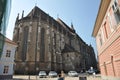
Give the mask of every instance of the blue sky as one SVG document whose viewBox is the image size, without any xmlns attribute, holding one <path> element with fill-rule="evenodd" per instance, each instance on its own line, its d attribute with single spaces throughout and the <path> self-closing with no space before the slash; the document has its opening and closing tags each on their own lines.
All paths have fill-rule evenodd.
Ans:
<svg viewBox="0 0 120 80">
<path fill-rule="evenodd" d="M 20 14 L 20 19 L 21 17 L 23 9 L 24 11 L 24 16 L 26 16 L 34 7 L 36 5 L 41 9 L 47 13 L 55 19 L 56 19 L 58 15 L 66 24 L 70 26 L 72 21 L 73 24 L 77 34 L 89 45 L 91 44 L 94 48 L 96 53 L 96 48 L 95 39 L 91 36 L 92 34 L 93 29 L 95 22 L 98 11 L 99 6 L 100 2 L 100 0 L 12 0 L 11 12 L 9 20 L 9 22 L 6 35 L 8 38 L 12 39 L 13 35 L 13 31 L 15 23 L 16 18 L 18 13 Z"/>
</svg>

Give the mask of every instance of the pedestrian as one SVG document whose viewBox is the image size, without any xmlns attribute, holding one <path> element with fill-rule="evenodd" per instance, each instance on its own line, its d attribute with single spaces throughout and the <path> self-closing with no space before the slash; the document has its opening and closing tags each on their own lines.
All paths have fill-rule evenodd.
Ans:
<svg viewBox="0 0 120 80">
<path fill-rule="evenodd" d="M 62 78 L 60 73 L 58 80 L 64 80 L 64 78 L 63 76 Z"/>
<path fill-rule="evenodd" d="M 59 78 L 58 80 L 64 80 L 64 71 L 61 71 L 61 75 L 60 73 Z"/>
<path fill-rule="evenodd" d="M 96 74 L 96 73 L 94 71 L 93 76 L 94 78 Z"/>
</svg>

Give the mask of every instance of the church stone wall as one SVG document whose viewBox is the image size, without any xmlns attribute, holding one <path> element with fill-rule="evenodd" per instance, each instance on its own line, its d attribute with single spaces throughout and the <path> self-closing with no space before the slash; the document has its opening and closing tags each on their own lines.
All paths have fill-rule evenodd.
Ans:
<svg viewBox="0 0 120 80">
<path fill-rule="evenodd" d="M 15 41 L 18 45 L 15 58 L 15 73 L 22 74 L 32 74 L 30 73 L 36 74 L 41 70 L 49 71 L 52 70 L 59 72 L 62 70 L 68 71 L 70 70 L 74 70 L 79 71 L 87 68 L 85 68 L 87 64 L 86 63 L 82 63 L 84 62 L 86 58 L 85 55 L 87 54 L 86 47 L 89 47 L 77 34 L 73 28 L 73 25 L 72 28 L 71 28 L 64 23 L 61 19 L 55 20 L 51 17 L 35 6 L 35 8 L 25 17 L 23 17 L 20 19 L 17 17 L 14 30 L 13 41 Z M 88 57 L 91 61 L 92 56 Z M 88 53 L 95 54 L 91 52 L 90 52 Z M 90 67 L 92 64 L 89 66 L 86 67 Z M 80 66 L 83 65 L 85 66 Z"/>
</svg>

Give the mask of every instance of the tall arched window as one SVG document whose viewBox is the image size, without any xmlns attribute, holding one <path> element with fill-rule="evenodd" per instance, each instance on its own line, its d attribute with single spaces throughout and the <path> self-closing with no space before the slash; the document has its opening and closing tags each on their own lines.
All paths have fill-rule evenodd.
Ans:
<svg viewBox="0 0 120 80">
<path fill-rule="evenodd" d="M 26 60 L 27 47 L 28 39 L 28 33 L 29 29 L 28 31 L 29 28 L 27 26 L 23 28 L 25 29 L 22 31 L 24 31 L 23 34 L 23 39 L 22 52 L 21 57 L 23 62 L 24 61 Z"/>
<path fill-rule="evenodd" d="M 45 54 L 45 29 L 43 28 L 41 29 L 41 33 L 40 46 L 40 61 L 43 62 L 44 62 Z"/>
<path fill-rule="evenodd" d="M 17 31 L 17 41 L 19 41 L 19 36 L 20 28 L 18 28 Z"/>
</svg>

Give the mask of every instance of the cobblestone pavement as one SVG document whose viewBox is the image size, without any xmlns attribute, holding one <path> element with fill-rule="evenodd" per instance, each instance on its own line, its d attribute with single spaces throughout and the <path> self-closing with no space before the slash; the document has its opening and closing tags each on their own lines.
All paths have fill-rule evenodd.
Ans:
<svg viewBox="0 0 120 80">
<path fill-rule="evenodd" d="M 13 80 L 58 80 L 59 77 L 53 78 L 39 78 L 39 76 L 35 76 L 29 75 L 31 76 L 27 75 L 23 76 L 24 75 L 14 75 L 13 78 Z M 102 80 L 100 76 L 86 76 L 88 77 L 82 76 L 84 77 L 81 76 L 79 77 L 65 77 L 65 79 L 63 80 Z"/>
<path fill-rule="evenodd" d="M 101 77 L 96 77 L 91 76 L 87 77 L 87 80 L 102 80 Z"/>
</svg>

